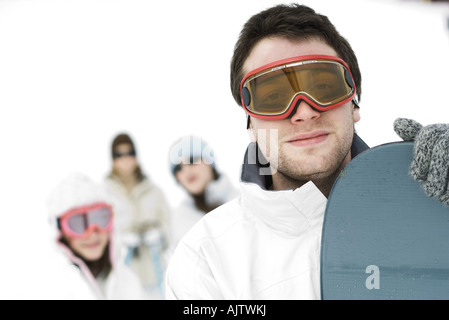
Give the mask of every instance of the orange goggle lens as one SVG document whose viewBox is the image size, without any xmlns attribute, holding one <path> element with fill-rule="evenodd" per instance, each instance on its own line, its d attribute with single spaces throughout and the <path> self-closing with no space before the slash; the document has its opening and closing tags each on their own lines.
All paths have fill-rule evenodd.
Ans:
<svg viewBox="0 0 449 320">
<path fill-rule="evenodd" d="M 326 111 L 337 107 L 353 99 L 356 92 L 354 81 L 348 67 L 344 61 L 336 57 L 328 56 L 302 56 L 278 61 L 255 70 L 246 75 L 242 81 L 241 88 L 242 105 L 249 115 L 260 118 L 271 118 L 275 117 L 279 119 L 288 118 L 292 108 L 300 98 L 307 101 L 311 106 L 320 111 Z"/>
</svg>

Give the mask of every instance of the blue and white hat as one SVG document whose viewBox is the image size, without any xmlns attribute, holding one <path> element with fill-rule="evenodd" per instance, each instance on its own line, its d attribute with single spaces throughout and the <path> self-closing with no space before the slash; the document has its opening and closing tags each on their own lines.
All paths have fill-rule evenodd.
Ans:
<svg viewBox="0 0 449 320">
<path fill-rule="evenodd" d="M 215 159 L 213 151 L 208 144 L 199 137 L 191 135 L 183 137 L 176 141 L 170 149 L 169 154 L 170 169 L 173 175 L 175 173 L 175 169 L 178 165 L 183 164 L 187 164 L 198 163 L 202 162 L 210 165 L 215 169 Z"/>
</svg>

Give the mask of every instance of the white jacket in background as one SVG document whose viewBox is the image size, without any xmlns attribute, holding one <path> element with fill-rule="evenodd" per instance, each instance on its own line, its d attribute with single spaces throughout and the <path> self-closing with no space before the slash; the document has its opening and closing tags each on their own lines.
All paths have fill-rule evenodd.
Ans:
<svg viewBox="0 0 449 320">
<path fill-rule="evenodd" d="M 110 175 L 105 180 L 105 186 L 113 200 L 116 211 L 116 218 L 115 222 L 116 230 L 116 235 L 115 239 L 117 244 L 123 247 L 135 247 L 138 253 L 133 255 L 129 263 L 130 268 L 137 274 L 144 288 L 152 294 L 154 299 L 161 299 L 158 285 L 165 269 L 166 263 L 164 253 L 167 249 L 169 245 L 169 235 L 170 211 L 169 206 L 161 189 L 147 177 L 143 179 L 130 191 L 128 191 L 118 177 L 114 175 Z M 152 256 L 150 245 L 144 240 L 150 233 L 157 234 L 160 241 L 161 249 L 160 258 L 161 266 L 156 266 Z M 133 244 L 129 239 L 136 241 Z"/>
<path fill-rule="evenodd" d="M 171 239 L 172 248 L 176 247 L 182 237 L 199 221 L 205 216 L 205 213 L 196 208 L 193 198 L 189 195 L 173 210 L 171 220 Z M 209 183 L 206 188 L 205 193 L 205 199 L 208 204 L 220 203 L 221 204 L 225 203 L 239 196 L 239 190 L 233 186 L 228 177 L 224 174 L 220 174 L 219 178 Z"/>
<path fill-rule="evenodd" d="M 111 199 L 104 188 L 99 184 L 92 181 L 85 175 L 78 173 L 74 173 L 63 179 L 60 183 L 51 193 L 47 202 L 49 213 L 50 232 L 51 242 L 56 257 L 47 263 L 52 264 L 52 269 L 59 269 L 49 281 L 59 281 L 59 287 L 69 286 L 61 294 L 61 299 L 83 299 L 84 295 L 86 299 L 111 300 L 145 300 L 149 299 L 138 278 L 130 268 L 125 265 L 120 257 L 121 251 L 120 247 L 115 247 L 113 229 L 109 233 L 109 255 L 112 268 L 107 276 L 95 278 L 85 263 L 67 246 L 61 242 L 62 234 L 57 225 L 57 219 L 70 209 L 99 202 L 112 203 Z M 60 275 L 68 275 L 67 280 Z M 77 281 L 83 281 L 78 286 Z M 89 295 L 85 288 L 89 288 Z"/>
<path fill-rule="evenodd" d="M 75 270 L 78 269 L 78 271 L 81 276 L 78 280 L 82 280 L 87 284 L 90 289 L 91 297 L 86 297 L 98 300 L 147 300 L 150 298 L 141 285 L 139 280 L 132 270 L 128 266 L 124 265 L 121 259 L 114 259 L 112 270 L 104 279 L 96 279 L 82 260 L 75 256 L 69 248 L 60 242 L 60 235 L 56 240 L 56 245 L 61 256 L 65 257 L 67 262 L 65 269 L 70 267 Z M 66 285 L 70 285 L 69 281 Z"/>
</svg>

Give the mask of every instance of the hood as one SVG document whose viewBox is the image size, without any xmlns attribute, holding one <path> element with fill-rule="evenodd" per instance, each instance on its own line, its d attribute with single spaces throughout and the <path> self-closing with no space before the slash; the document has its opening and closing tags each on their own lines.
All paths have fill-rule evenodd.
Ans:
<svg viewBox="0 0 449 320">
<path fill-rule="evenodd" d="M 54 221 L 68 211 L 74 208 L 88 205 L 100 202 L 108 203 L 112 204 L 112 199 L 102 185 L 96 183 L 87 176 L 80 173 L 76 172 L 71 174 L 61 181 L 51 192 L 47 200 L 47 205 L 50 222 Z"/>
<path fill-rule="evenodd" d="M 76 264 L 92 286 L 93 286 L 98 293 L 99 291 L 95 283 L 95 280 L 87 267 L 82 260 L 75 256 L 73 252 L 65 245 L 61 242 L 62 232 L 58 229 L 57 219 L 71 209 L 96 203 L 101 202 L 110 204 L 114 209 L 113 200 L 104 188 L 104 186 L 93 181 L 86 175 L 76 172 L 63 179 L 51 192 L 47 200 L 47 205 L 49 222 L 52 227 L 53 231 L 52 237 L 57 250 L 63 253 L 72 263 Z M 110 258 L 113 269 L 116 254 L 115 249 L 113 241 L 114 237 L 113 228 L 110 232 L 109 249 Z"/>
</svg>

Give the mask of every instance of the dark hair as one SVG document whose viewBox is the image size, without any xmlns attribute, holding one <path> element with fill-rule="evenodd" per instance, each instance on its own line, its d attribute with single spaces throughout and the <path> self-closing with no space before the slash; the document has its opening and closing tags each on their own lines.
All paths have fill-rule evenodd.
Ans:
<svg viewBox="0 0 449 320">
<path fill-rule="evenodd" d="M 206 201 L 205 192 L 201 193 L 203 194 L 195 195 L 191 195 L 194 201 L 195 207 L 199 210 L 205 214 L 213 210 L 219 206 L 223 204 L 224 203 L 213 203 L 211 204 Z M 214 167 L 212 167 L 213 173 L 213 179 L 216 180 L 220 177 L 219 173 L 217 171 Z"/>
<path fill-rule="evenodd" d="M 122 144 L 127 144 L 131 146 L 133 151 L 135 152 L 136 150 L 133 142 L 129 135 L 124 133 L 120 133 L 122 134 L 118 134 L 114 139 L 111 146 L 111 154 L 112 158 L 114 158 L 114 154 L 116 151 L 117 146 L 121 145 Z"/>
<path fill-rule="evenodd" d="M 247 21 L 242 30 L 234 49 L 234 53 L 231 62 L 231 88 L 232 94 L 237 104 L 241 106 L 240 88 L 240 84 L 244 76 L 243 66 L 255 45 L 261 40 L 268 37 L 282 37 L 292 40 L 304 40 L 317 38 L 323 41 L 335 50 L 340 58 L 347 63 L 353 76 L 357 90 L 357 94 L 359 101 L 361 94 L 361 75 L 356 56 L 347 40 L 341 36 L 334 26 L 326 16 L 317 13 L 312 9 L 306 6 L 297 4 L 291 4 L 289 5 L 278 5 L 263 11 L 253 16 Z"/>
<path fill-rule="evenodd" d="M 117 146 L 122 144 L 126 144 L 130 145 L 136 156 L 136 153 L 137 155 L 135 146 L 131 138 L 128 134 L 122 133 L 116 136 L 113 141 L 111 147 L 111 156 L 114 160 L 114 155 L 116 151 Z M 144 180 L 145 176 L 142 171 L 140 165 L 138 164 L 135 169 L 134 173 L 138 181 Z M 110 175 L 116 174 L 115 170 L 113 169 Z"/>
</svg>

